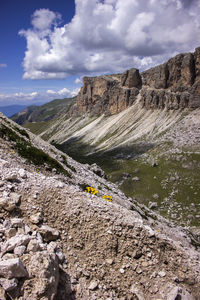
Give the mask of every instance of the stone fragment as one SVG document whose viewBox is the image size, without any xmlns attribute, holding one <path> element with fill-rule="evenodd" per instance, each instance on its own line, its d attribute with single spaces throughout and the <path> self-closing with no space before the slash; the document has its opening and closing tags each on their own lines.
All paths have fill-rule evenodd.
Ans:
<svg viewBox="0 0 200 300">
<path fill-rule="evenodd" d="M 97 175 L 102 178 L 105 178 L 106 180 L 107 176 L 103 170 L 95 163 L 94 162 L 91 166 L 90 164 L 90 170 L 92 171 Z"/>
<path fill-rule="evenodd" d="M 21 168 L 18 172 L 19 176 L 24 179 L 28 178 L 27 177 L 26 172 L 25 170 Z"/>
<path fill-rule="evenodd" d="M 13 250 L 15 247 L 23 245 L 26 246 L 30 240 L 32 238 L 28 235 L 16 235 L 5 242 L 2 247 L 2 252 L 5 253 Z"/>
<path fill-rule="evenodd" d="M 9 280 L 9 279 L 0 278 L 0 284 L 5 291 L 8 292 L 13 290 L 17 287 L 18 283 L 17 279 L 15 278 Z"/>
<path fill-rule="evenodd" d="M 15 203 L 11 202 L 11 200 L 6 198 L 0 198 L 0 208 L 2 208 L 7 211 L 9 212 L 13 211 L 16 207 Z"/>
<path fill-rule="evenodd" d="M 158 206 L 159 205 L 155 202 L 149 202 L 148 207 L 151 209 L 156 209 Z"/>
<path fill-rule="evenodd" d="M 159 271 L 161 272 L 158 272 L 158 275 L 161 277 L 165 277 L 166 275 L 167 274 L 163 271 Z"/>
<path fill-rule="evenodd" d="M 30 252 L 36 252 L 40 250 L 40 245 L 37 239 L 34 239 L 30 240 L 30 241 L 27 247 L 27 251 Z"/>
<path fill-rule="evenodd" d="M 15 247 L 14 251 L 14 255 L 15 254 L 19 256 L 22 256 L 24 254 L 26 250 L 26 246 L 22 245 L 23 246 L 19 246 Z"/>
<path fill-rule="evenodd" d="M 56 253 L 56 255 L 61 263 L 65 260 L 65 257 L 63 253 L 59 248 L 55 253 Z"/>
<path fill-rule="evenodd" d="M 136 296 L 137 298 L 137 300 L 145 300 L 143 292 L 142 292 L 136 284 L 132 284 L 131 289 L 130 287 L 130 292 Z"/>
<path fill-rule="evenodd" d="M 134 181 L 139 181 L 140 180 L 139 177 L 136 176 L 131 179 Z"/>
<path fill-rule="evenodd" d="M 10 182 L 18 182 L 18 178 L 16 173 L 14 173 L 9 175 L 4 179 Z"/>
<path fill-rule="evenodd" d="M 46 242 L 56 240 L 59 236 L 59 231 L 50 227 L 47 225 L 42 225 L 38 230 Z"/>
<path fill-rule="evenodd" d="M 29 275 L 35 279 L 32 283 L 32 287 L 30 290 L 30 284 L 28 280 L 25 281 L 23 286 L 24 290 L 24 295 L 22 296 L 26 299 L 56 299 L 56 297 L 59 279 L 59 263 L 56 255 L 52 253 L 50 254 L 46 251 L 40 251 L 31 256 L 31 258 L 26 265 Z M 44 295 L 45 292 L 45 297 Z"/>
<path fill-rule="evenodd" d="M 52 242 L 54 241 L 50 242 L 47 246 L 47 251 L 51 253 L 55 253 L 57 249 L 57 245 L 56 242 Z"/>
<path fill-rule="evenodd" d="M 95 280 L 94 280 L 90 282 L 88 289 L 90 290 L 94 290 L 98 288 L 98 282 Z"/>
<path fill-rule="evenodd" d="M 131 255 L 136 259 L 138 259 L 142 256 L 142 252 L 139 250 L 134 250 L 133 254 Z"/>
<path fill-rule="evenodd" d="M 36 224 L 37 224 L 43 220 L 42 213 L 40 212 L 37 213 L 32 215 L 31 214 L 30 219 L 31 223 Z"/>
<path fill-rule="evenodd" d="M 28 275 L 27 271 L 24 266 L 22 262 L 19 258 L 13 258 L 15 259 L 4 260 L 0 261 L 0 276 L 10 279 L 10 278 L 14 278 L 27 277 Z"/>
<path fill-rule="evenodd" d="M 114 264 L 113 263 L 113 259 L 106 259 L 106 263 L 110 265 Z"/>
<path fill-rule="evenodd" d="M 14 218 L 12 219 L 11 220 L 11 225 L 14 227 L 23 228 L 24 226 L 24 224 L 23 219 L 19 218 Z"/>
<path fill-rule="evenodd" d="M 6 230 L 5 233 L 6 237 L 10 238 L 16 235 L 17 231 L 15 228 L 10 228 Z"/>
<path fill-rule="evenodd" d="M 17 205 L 19 205 L 21 201 L 21 195 L 20 195 L 16 193 L 12 192 L 11 194 L 10 192 L 10 198 L 12 199 L 12 203 L 13 202 Z"/>
</svg>

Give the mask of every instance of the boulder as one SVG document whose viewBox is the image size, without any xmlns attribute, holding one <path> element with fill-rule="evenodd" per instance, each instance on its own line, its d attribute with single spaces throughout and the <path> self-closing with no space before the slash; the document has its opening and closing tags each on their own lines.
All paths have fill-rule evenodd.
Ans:
<svg viewBox="0 0 200 300">
<path fill-rule="evenodd" d="M 31 239 L 32 238 L 28 235 L 17 235 L 13 237 L 6 241 L 2 246 L 2 252 L 4 253 L 12 251 L 15 247 L 23 245 L 26 246 L 28 244 Z"/>
<path fill-rule="evenodd" d="M 15 259 L 2 260 L 0 263 L 0 276 L 10 279 L 10 278 L 14 278 L 27 277 L 28 275 L 27 271 L 21 260 L 18 258 L 13 258 Z"/>
<path fill-rule="evenodd" d="M 0 284 L 5 291 L 6 292 L 8 292 L 13 290 L 17 287 L 18 283 L 17 279 L 16 278 L 10 279 L 8 279 L 0 278 Z"/>
<path fill-rule="evenodd" d="M 55 254 L 49 254 L 46 250 L 41 252 L 37 252 L 32 256 L 27 264 L 27 268 L 29 275 L 30 273 L 30 278 L 35 278 L 31 282 L 31 290 L 30 287 L 30 283 L 28 280 L 24 282 L 23 288 L 24 290 L 24 295 L 23 295 L 25 299 L 55 299 L 57 292 L 58 285 L 59 279 L 59 263 L 57 258 Z"/>
<path fill-rule="evenodd" d="M 38 230 L 39 232 L 42 236 L 44 240 L 45 241 L 47 242 L 55 240 L 59 237 L 59 231 L 50 227 L 47 225 L 42 225 Z"/>
</svg>

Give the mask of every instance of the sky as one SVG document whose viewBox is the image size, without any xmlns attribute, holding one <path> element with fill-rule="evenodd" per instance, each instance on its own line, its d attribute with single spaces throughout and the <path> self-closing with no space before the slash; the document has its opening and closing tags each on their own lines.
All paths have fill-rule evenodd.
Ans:
<svg viewBox="0 0 200 300">
<path fill-rule="evenodd" d="M 0 106 L 5 106 L 13 104 L 40 104 L 54 99 L 75 96 L 78 92 L 82 84 L 82 77 L 122 72 L 133 67 L 144 70 L 164 62 L 174 55 L 184 52 L 194 52 L 195 48 L 200 46 L 200 0 L 71 0 L 0 0 Z"/>
</svg>

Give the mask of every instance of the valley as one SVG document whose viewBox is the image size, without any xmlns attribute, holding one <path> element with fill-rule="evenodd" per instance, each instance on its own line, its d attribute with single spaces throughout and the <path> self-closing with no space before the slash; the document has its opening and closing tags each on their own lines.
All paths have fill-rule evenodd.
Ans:
<svg viewBox="0 0 200 300">
<path fill-rule="evenodd" d="M 64 108 L 61 100 L 53 115 L 51 111 L 51 105 L 55 111 L 55 101 L 38 109 L 38 117 L 34 118 L 34 113 L 24 120 L 23 126 L 29 129 L 78 161 L 84 163 L 96 163 L 105 171 L 109 180 L 117 185 L 125 194 L 150 207 L 177 224 L 184 226 L 190 226 L 195 232 L 200 223 L 200 125 L 199 74 L 200 48 L 197 48 L 194 54 L 190 53 L 177 55 L 166 63 L 144 72 L 140 74 L 136 69 L 127 70 L 122 74 L 116 74 L 91 78 L 87 77 L 83 79 L 83 86 L 77 98 L 69 101 L 70 105 Z M 19 122 L 18 114 L 12 119 Z"/>
</svg>

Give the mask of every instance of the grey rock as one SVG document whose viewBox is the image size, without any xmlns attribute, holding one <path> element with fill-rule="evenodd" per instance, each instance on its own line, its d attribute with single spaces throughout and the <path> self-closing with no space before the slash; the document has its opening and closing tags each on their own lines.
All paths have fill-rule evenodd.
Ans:
<svg viewBox="0 0 200 300">
<path fill-rule="evenodd" d="M 155 202 L 149 202 L 148 207 L 151 209 L 156 209 L 158 206 L 159 205 Z"/>
<path fill-rule="evenodd" d="M 37 239 L 33 239 L 28 243 L 27 250 L 29 252 L 36 252 L 40 250 L 40 245 Z"/>
<path fill-rule="evenodd" d="M 11 202 L 10 199 L 4 198 L 0 198 L 0 208 L 4 208 L 3 209 L 10 212 L 14 210 L 16 207 L 15 203 Z"/>
<path fill-rule="evenodd" d="M 15 247 L 23 245 L 27 245 L 31 238 L 29 235 L 18 235 L 17 237 L 17 235 L 13 237 L 6 241 L 2 247 L 2 252 L 5 253 L 13 250 Z"/>
<path fill-rule="evenodd" d="M 21 195 L 18 194 L 13 192 L 14 193 L 10 193 L 10 198 L 12 199 L 12 203 L 13 202 L 17 205 L 19 205 L 21 201 Z"/>
<path fill-rule="evenodd" d="M 139 177 L 136 176 L 131 179 L 134 181 L 139 181 L 140 180 Z"/>
<path fill-rule="evenodd" d="M 25 253 L 26 249 L 26 246 L 23 245 L 15 247 L 14 251 L 14 255 L 15 254 L 19 256 L 21 256 Z"/>
<path fill-rule="evenodd" d="M 144 295 L 140 288 L 136 284 L 132 284 L 131 288 L 130 289 L 130 293 L 134 294 L 137 298 L 139 300 L 145 300 Z"/>
<path fill-rule="evenodd" d="M 15 259 L 3 260 L 0 263 L 0 276 L 10 279 L 11 278 L 16 278 L 27 277 L 28 275 L 27 271 L 24 266 L 22 262 L 19 258 L 13 258 Z"/>
<path fill-rule="evenodd" d="M 104 171 L 95 163 L 90 166 L 90 170 L 92 171 L 97 175 L 101 177 L 106 179 L 107 177 Z"/>
<path fill-rule="evenodd" d="M 18 283 L 18 280 L 15 278 L 8 280 L 10 279 L 6 279 L 2 278 L 0 280 L 0 284 L 6 292 L 12 291 L 13 290 L 17 287 Z"/>
<path fill-rule="evenodd" d="M 47 225 L 42 225 L 38 230 L 39 232 L 42 236 L 46 242 L 56 240 L 59 236 L 59 231 L 50 227 Z"/>
</svg>

